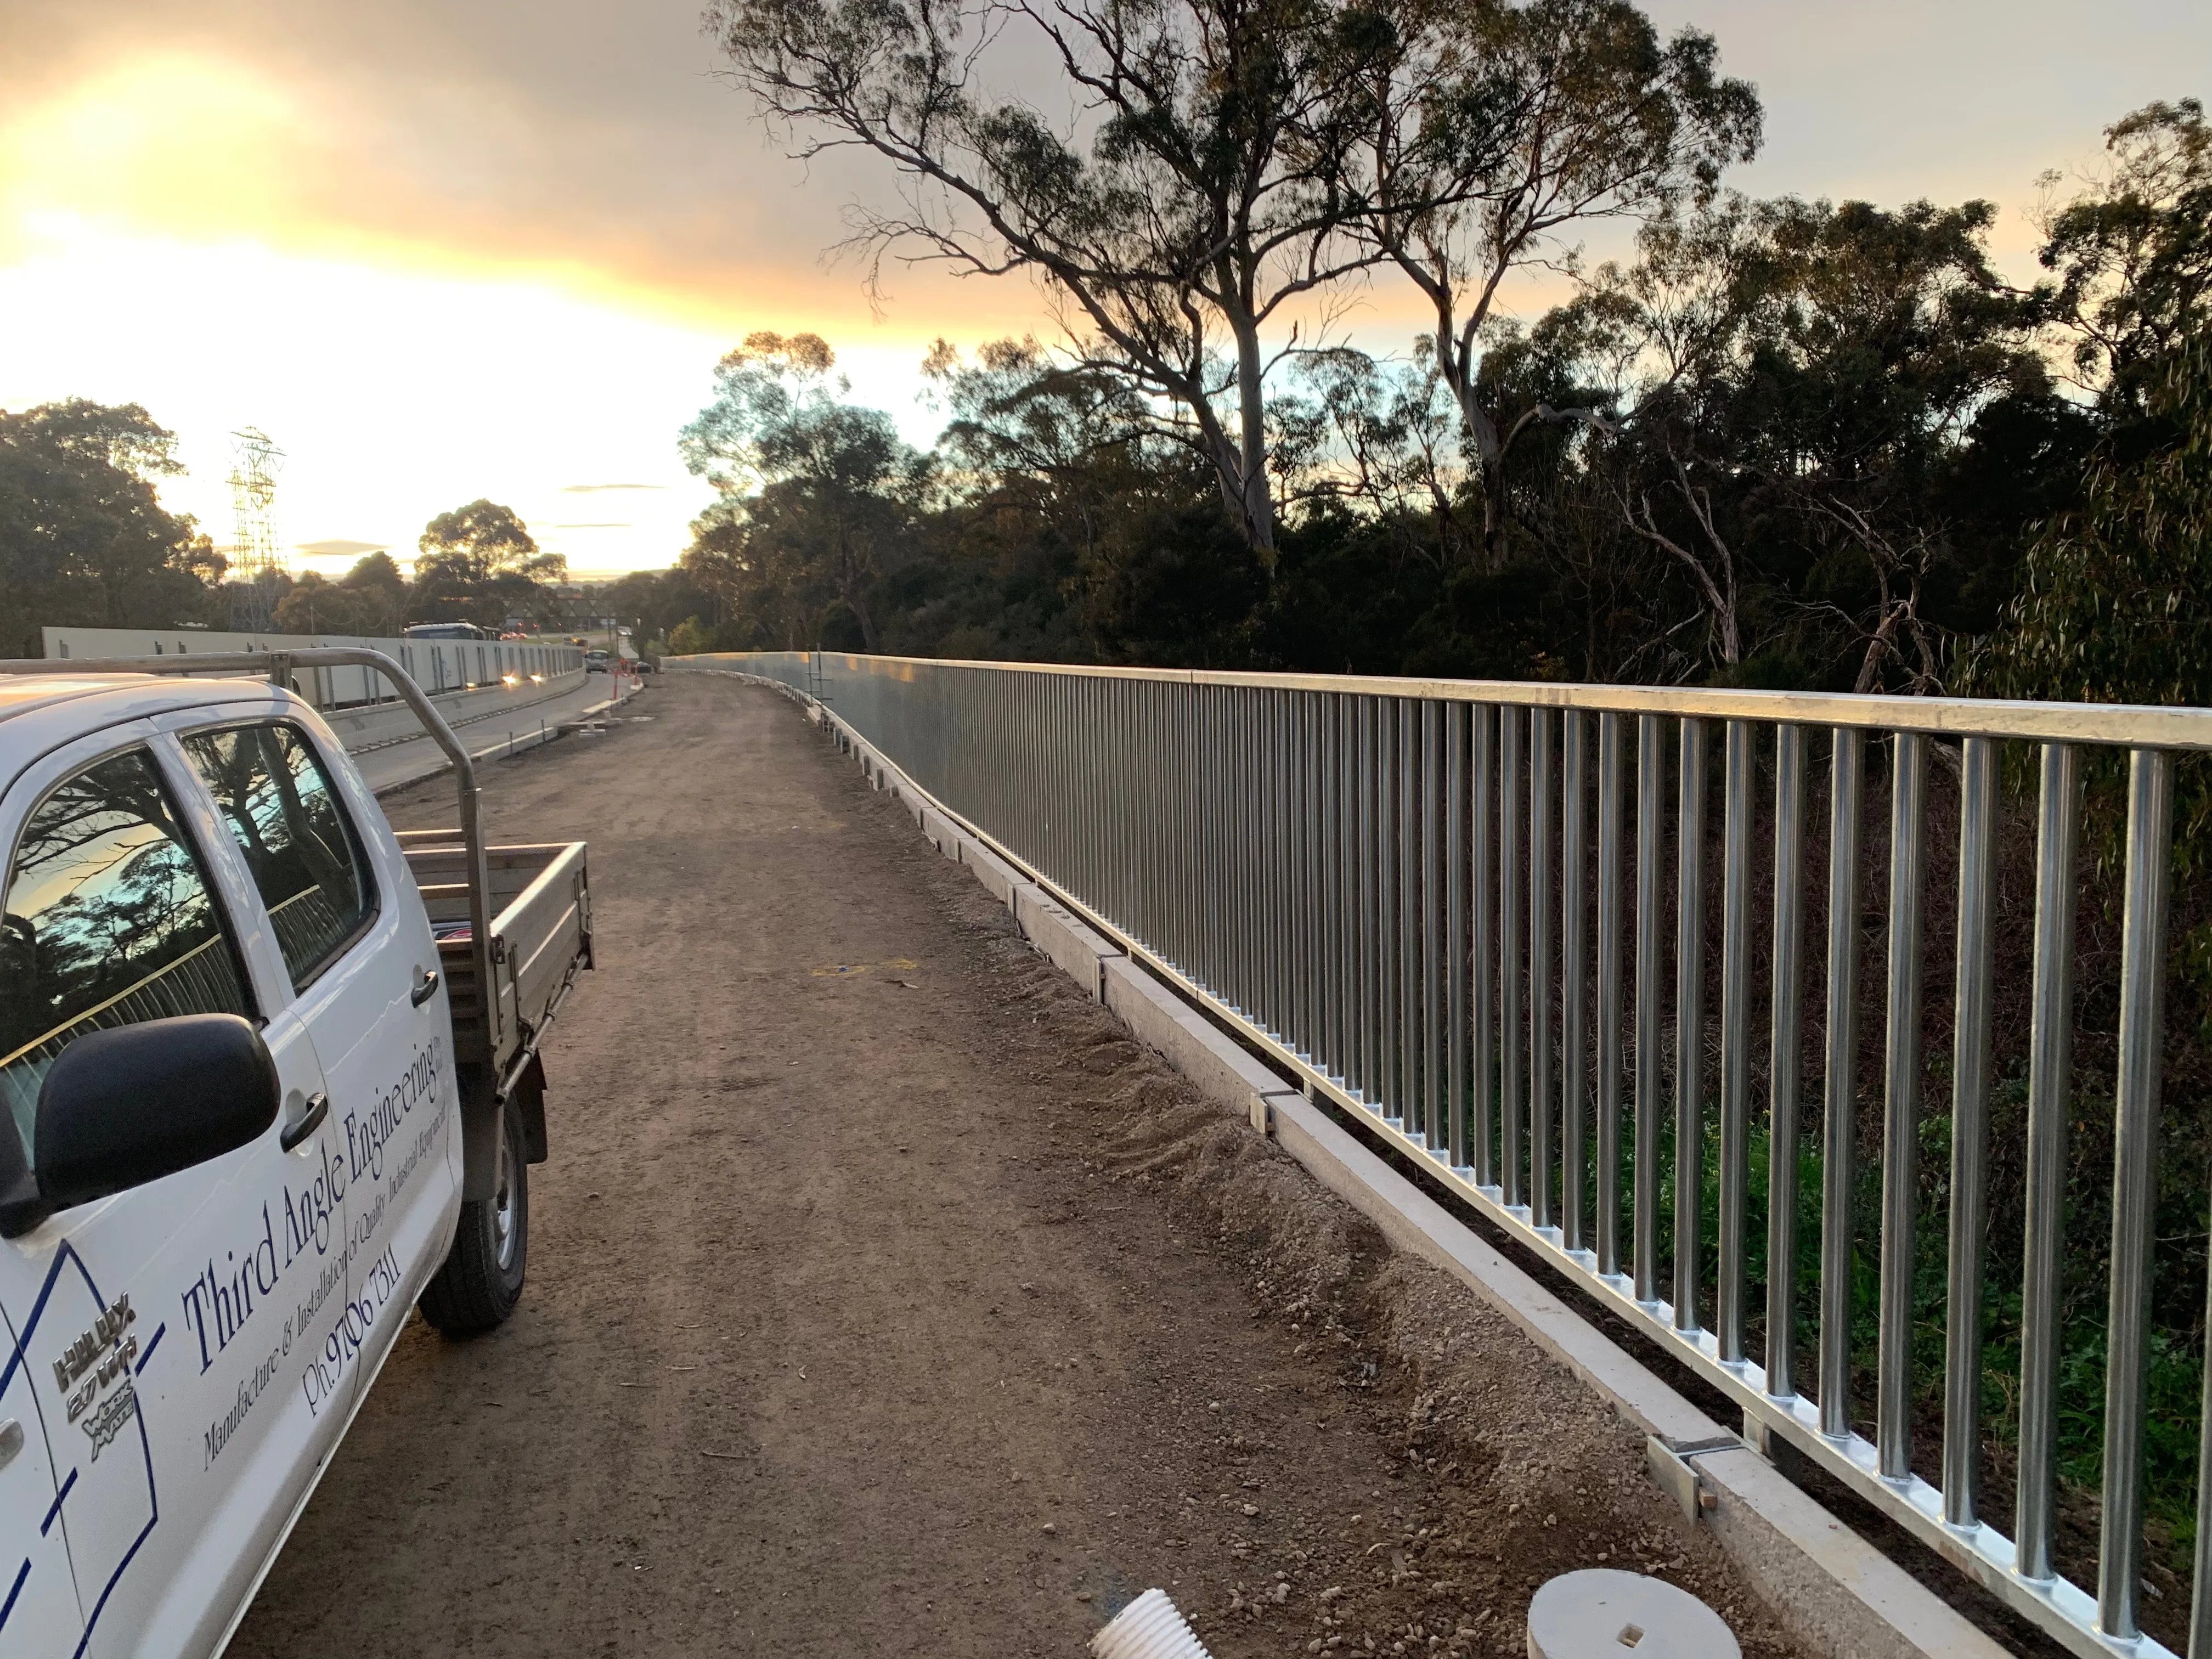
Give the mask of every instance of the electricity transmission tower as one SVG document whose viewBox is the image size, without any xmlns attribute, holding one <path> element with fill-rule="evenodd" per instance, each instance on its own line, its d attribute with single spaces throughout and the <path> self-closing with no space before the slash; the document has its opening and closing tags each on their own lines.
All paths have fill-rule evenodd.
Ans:
<svg viewBox="0 0 2212 1659">
<path fill-rule="evenodd" d="M 276 544 L 273 517 L 276 477 L 285 454 L 259 429 L 250 427 L 232 434 L 237 459 L 228 481 L 233 491 L 236 538 L 232 557 L 233 592 L 231 625 L 234 631 L 264 633 L 274 630 L 274 614 L 285 571 L 285 561 Z"/>
</svg>

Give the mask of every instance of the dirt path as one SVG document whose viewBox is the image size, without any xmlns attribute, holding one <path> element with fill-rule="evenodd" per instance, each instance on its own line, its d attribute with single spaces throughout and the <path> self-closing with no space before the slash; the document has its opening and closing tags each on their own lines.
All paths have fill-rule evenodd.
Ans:
<svg viewBox="0 0 2212 1659">
<path fill-rule="evenodd" d="M 1753 1655 L 1790 1652 L 1713 1552 L 1644 1481 L 1637 1440 L 1455 1285 L 1388 1254 L 1364 1224 L 1243 1127 L 1211 1109 L 1018 940 L 1003 913 L 775 696 L 720 679 L 669 677 L 617 728 L 487 769 L 495 836 L 592 840 L 599 960 L 550 1042 L 551 1162 L 532 1171 L 532 1273 L 522 1310 L 501 1332 L 458 1345 L 412 1324 L 247 1620 L 233 1653 L 1075 1656 L 1109 1613 L 1152 1583 L 1169 1588 L 1217 1655 L 1524 1650 L 1521 1614 L 1541 1577 L 1599 1559 L 1662 1569 L 1728 1610 Z M 403 826 L 448 818 L 442 783 L 389 803 Z"/>
</svg>

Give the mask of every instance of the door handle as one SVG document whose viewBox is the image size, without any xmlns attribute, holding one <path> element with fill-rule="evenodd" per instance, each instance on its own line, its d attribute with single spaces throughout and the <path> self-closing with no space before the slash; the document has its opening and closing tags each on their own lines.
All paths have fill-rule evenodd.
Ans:
<svg viewBox="0 0 2212 1659">
<path fill-rule="evenodd" d="M 10 1419 L 0 1424 L 0 1469 L 4 1469 L 22 1449 L 26 1438 L 25 1432 L 18 1420 Z"/>
<path fill-rule="evenodd" d="M 298 1122 L 285 1128 L 280 1135 L 280 1148 L 287 1152 L 294 1149 L 316 1130 L 326 1119 L 329 1110 L 329 1101 L 326 1094 L 319 1091 L 309 1097 L 305 1113 Z"/>
<path fill-rule="evenodd" d="M 418 969 L 419 978 L 410 994 L 410 1006 L 418 1007 L 435 994 L 441 980 L 437 969 Z"/>
</svg>

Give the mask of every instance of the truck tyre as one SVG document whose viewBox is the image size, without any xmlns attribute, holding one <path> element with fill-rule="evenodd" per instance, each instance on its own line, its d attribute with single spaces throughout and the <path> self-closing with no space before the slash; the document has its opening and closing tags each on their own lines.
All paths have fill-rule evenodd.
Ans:
<svg viewBox="0 0 2212 1659">
<path fill-rule="evenodd" d="M 502 1106 L 498 1124 L 493 1193 L 487 1200 L 463 1202 L 453 1243 L 445 1263 L 423 1291 L 418 1304 L 427 1321 L 448 1337 L 469 1336 L 489 1329 L 507 1321 L 519 1301 L 524 1283 L 528 1238 L 528 1196 L 524 1132 L 516 1103 L 511 1097 Z"/>
</svg>

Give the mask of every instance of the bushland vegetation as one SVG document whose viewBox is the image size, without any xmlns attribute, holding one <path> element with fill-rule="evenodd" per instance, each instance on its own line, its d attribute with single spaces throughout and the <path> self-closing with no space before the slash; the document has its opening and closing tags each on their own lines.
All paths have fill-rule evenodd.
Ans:
<svg viewBox="0 0 2212 1659">
<path fill-rule="evenodd" d="M 930 655 L 1784 687 L 2212 701 L 2212 663 L 2192 644 L 2206 509 L 2189 457 L 2202 440 L 2212 263 L 2212 141 L 2196 103 L 2139 110 L 2112 127 L 2105 165 L 2088 177 L 2043 180 L 2041 278 L 2023 287 L 2002 279 L 1987 253 L 1995 205 L 1748 200 L 1722 187 L 1711 132 L 1638 191 L 1634 256 L 1583 266 L 1566 219 L 1531 233 L 1491 199 L 1429 216 L 1437 268 L 1474 284 L 1489 307 L 1385 356 L 1310 337 L 1276 340 L 1249 448 L 1268 482 L 1264 528 L 1196 416 L 1071 320 L 1065 339 L 1003 338 L 967 356 L 942 343 L 922 366 L 945 423 L 932 447 L 906 446 L 888 414 L 852 403 L 823 340 L 757 332 L 724 359 L 713 401 L 682 437 L 686 459 L 720 490 L 684 558 L 684 577 L 713 599 L 681 637 L 686 646 L 866 648 Z M 1504 242 L 1572 274 L 1572 296 L 1530 319 L 1505 315 L 1492 294 Z M 1711 64 L 1709 46 L 1644 40 L 1650 53 Z M 1756 107 L 1729 112 L 1736 154 L 1756 135 Z M 1215 403 L 1235 393 L 1243 369 L 1223 356 Z M 1396 263 L 1362 271 L 1370 289 L 1392 281 Z"/>
</svg>

